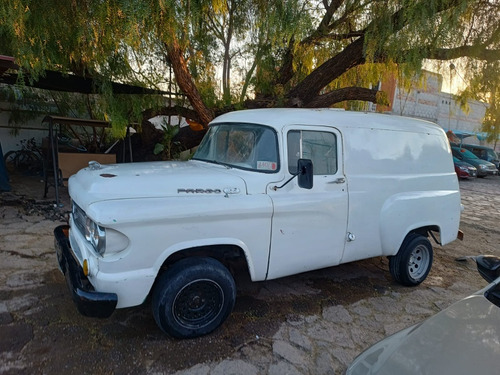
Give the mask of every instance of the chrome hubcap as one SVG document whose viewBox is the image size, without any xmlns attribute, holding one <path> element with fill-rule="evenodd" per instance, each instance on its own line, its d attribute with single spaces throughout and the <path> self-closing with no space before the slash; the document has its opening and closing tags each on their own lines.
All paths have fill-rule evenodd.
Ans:
<svg viewBox="0 0 500 375">
<path fill-rule="evenodd" d="M 417 245 L 413 250 L 409 258 L 408 265 L 408 271 L 410 276 L 414 279 L 419 279 L 427 270 L 429 266 L 430 261 L 430 257 L 429 252 L 427 247 L 423 245 Z"/>
</svg>

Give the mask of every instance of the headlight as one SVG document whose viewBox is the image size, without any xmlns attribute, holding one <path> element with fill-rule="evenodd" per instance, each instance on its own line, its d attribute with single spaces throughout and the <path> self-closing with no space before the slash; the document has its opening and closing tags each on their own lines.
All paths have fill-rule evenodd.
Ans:
<svg viewBox="0 0 500 375">
<path fill-rule="evenodd" d="M 105 229 L 94 222 L 90 219 L 88 217 L 86 221 L 85 232 L 85 238 L 91 243 L 94 248 L 100 255 L 104 254 L 106 242 L 106 233 Z"/>
<path fill-rule="evenodd" d="M 464 166 L 459 166 L 459 169 L 463 171 L 468 171 L 468 167 Z"/>
<path fill-rule="evenodd" d="M 80 233 L 82 233 L 87 241 L 92 245 L 96 252 L 103 256 L 112 255 L 120 252 L 126 249 L 129 244 L 129 239 L 122 233 L 109 227 L 105 228 L 99 225 L 89 218 L 83 210 L 72 201 L 73 207 L 72 212 L 73 222 Z"/>
<path fill-rule="evenodd" d="M 486 169 L 486 166 L 481 164 L 480 166 L 479 164 L 479 168 L 482 169 Z"/>
</svg>

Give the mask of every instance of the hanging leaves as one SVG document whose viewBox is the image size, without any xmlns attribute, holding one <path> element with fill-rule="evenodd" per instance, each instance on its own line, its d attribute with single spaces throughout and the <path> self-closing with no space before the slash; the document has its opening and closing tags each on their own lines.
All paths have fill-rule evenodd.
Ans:
<svg viewBox="0 0 500 375">
<path fill-rule="evenodd" d="M 114 80 L 143 86 L 166 88 L 168 65 L 176 67 L 177 81 L 205 126 L 214 113 L 237 107 L 288 106 L 333 105 L 337 99 L 359 94 L 362 100 L 381 101 L 380 95 L 366 91 L 385 75 L 403 73 L 400 77 L 411 77 L 418 73 L 426 59 L 441 61 L 462 58 L 466 81 L 484 72 L 484 66 L 500 60 L 500 7 L 496 0 L 242 0 L 77 0 L 63 2 L 56 0 L 3 0 L 0 5 L 0 48 L 3 54 L 14 56 L 18 64 L 35 80 L 48 69 L 91 77 L 105 83 Z M 140 98 L 124 106 L 104 83 L 102 109 L 118 125 L 136 117 L 140 107 L 148 105 Z M 354 89 L 347 95 L 324 95 L 350 86 Z"/>
</svg>

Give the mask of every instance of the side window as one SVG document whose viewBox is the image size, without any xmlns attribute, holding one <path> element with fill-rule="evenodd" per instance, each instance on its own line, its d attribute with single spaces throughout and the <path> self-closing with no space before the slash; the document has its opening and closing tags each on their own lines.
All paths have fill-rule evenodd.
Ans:
<svg viewBox="0 0 500 375">
<path fill-rule="evenodd" d="M 297 173 L 297 163 L 298 159 L 312 159 L 313 165 L 314 175 L 332 175 L 336 173 L 338 168 L 337 163 L 337 144 L 335 134 L 329 132 L 313 131 L 306 131 L 294 130 L 287 133 L 288 153 L 288 167 L 291 174 Z"/>
</svg>

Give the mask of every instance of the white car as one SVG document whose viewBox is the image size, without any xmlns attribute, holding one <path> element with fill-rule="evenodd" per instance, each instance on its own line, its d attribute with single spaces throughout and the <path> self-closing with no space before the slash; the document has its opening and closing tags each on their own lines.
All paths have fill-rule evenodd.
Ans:
<svg viewBox="0 0 500 375">
<path fill-rule="evenodd" d="M 476 260 L 479 272 L 491 285 L 465 298 L 424 321 L 401 331 L 380 341 L 357 357 L 347 370 L 346 375 L 403 375 L 470 374 L 495 375 L 500 373 L 497 360 L 500 352 L 500 258 L 489 256 L 478 256 Z"/>
</svg>

